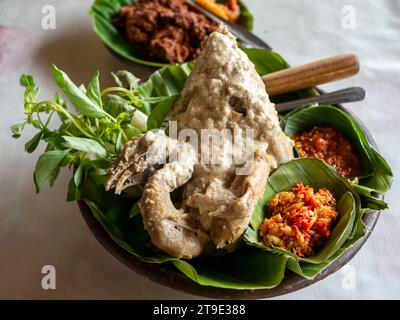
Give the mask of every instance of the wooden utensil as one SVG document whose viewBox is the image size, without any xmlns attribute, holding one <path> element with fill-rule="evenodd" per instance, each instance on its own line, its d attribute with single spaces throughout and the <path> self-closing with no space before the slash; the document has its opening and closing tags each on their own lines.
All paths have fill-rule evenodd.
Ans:
<svg viewBox="0 0 400 320">
<path fill-rule="evenodd" d="M 357 56 L 353 54 L 341 54 L 326 59 L 313 62 L 303 65 L 286 69 L 266 75 L 262 77 L 269 95 L 271 96 L 314 87 L 318 85 L 343 79 L 354 75 L 358 73 L 360 68 Z"/>
<path fill-rule="evenodd" d="M 366 94 L 364 89 L 360 87 L 352 87 L 328 93 L 324 93 L 318 96 L 307 98 L 300 99 L 293 101 L 276 104 L 275 106 L 278 112 L 283 112 L 288 111 L 315 103 L 324 104 L 337 104 L 353 102 L 360 101 L 364 99 Z"/>
</svg>

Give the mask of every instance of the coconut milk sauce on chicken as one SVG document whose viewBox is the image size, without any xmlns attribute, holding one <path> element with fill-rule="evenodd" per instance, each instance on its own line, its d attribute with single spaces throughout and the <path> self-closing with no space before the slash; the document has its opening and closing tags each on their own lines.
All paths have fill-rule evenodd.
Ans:
<svg viewBox="0 0 400 320">
<path fill-rule="evenodd" d="M 241 135 L 241 141 L 248 139 L 245 135 L 246 130 L 252 130 L 254 141 L 254 151 L 243 163 L 234 162 L 236 152 L 243 152 L 242 148 L 227 149 L 223 140 L 217 147 L 217 163 L 200 163 L 203 144 L 195 151 L 188 142 L 172 142 L 173 146 L 185 149 L 178 158 L 160 168 L 153 165 L 149 158 L 143 160 L 143 150 L 149 149 L 158 140 L 174 140 L 161 133 L 147 133 L 135 139 L 129 152 L 124 150 L 121 157 L 111 167 L 107 188 L 117 184 L 119 193 L 123 188 L 141 182 L 145 183 L 140 206 L 144 224 L 154 244 L 160 249 L 173 256 L 188 259 L 220 249 L 232 249 L 237 244 L 250 222 L 255 205 L 263 195 L 269 174 L 280 164 L 293 158 L 292 143 L 280 128 L 277 113 L 266 92 L 264 83 L 245 53 L 238 48 L 236 40 L 229 32 L 225 26 L 221 25 L 216 32 L 212 33 L 203 45 L 203 50 L 182 92 L 171 113 L 171 120 L 176 121 L 178 130 L 193 129 L 200 138 L 203 129 L 210 129 L 221 131 L 228 129 Z M 178 187 L 183 187 L 183 204 L 178 210 L 172 203 L 170 193 Z M 238 174 L 238 169 L 247 168 L 247 174 Z M 194 151 L 196 160 L 192 162 Z"/>
</svg>

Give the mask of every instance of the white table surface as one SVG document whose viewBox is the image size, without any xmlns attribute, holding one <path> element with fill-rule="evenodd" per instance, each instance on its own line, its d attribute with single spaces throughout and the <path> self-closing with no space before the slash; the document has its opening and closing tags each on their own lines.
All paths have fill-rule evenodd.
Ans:
<svg viewBox="0 0 400 320">
<path fill-rule="evenodd" d="M 53 62 L 66 71 L 75 82 L 87 82 L 96 70 L 100 70 L 103 84 L 110 83 L 109 71 L 130 68 L 119 62 L 106 50 L 92 31 L 90 18 L 87 13 L 92 0 L 0 0 L 0 153 L 0 298 L 62 298 L 77 299 L 84 298 L 163 299 L 191 299 L 196 297 L 157 285 L 137 275 L 112 257 L 95 239 L 85 224 L 75 203 L 65 203 L 66 187 L 70 172 L 63 172 L 53 188 L 46 188 L 40 195 L 35 194 L 32 176 L 37 154 L 24 154 L 24 143 L 33 133 L 29 129 L 20 141 L 10 138 L 9 126 L 23 119 L 22 97 L 24 91 L 18 84 L 19 75 L 23 73 L 33 74 L 42 88 L 42 97 L 52 97 L 56 87 L 51 76 L 50 63 Z M 399 165 L 400 108 L 400 0 L 338 0 L 332 1 L 294 0 L 246 0 L 255 17 L 255 33 L 262 37 L 293 65 L 345 52 L 353 52 L 359 55 L 362 67 L 361 73 L 352 79 L 325 86 L 329 90 L 356 85 L 364 87 L 368 93 L 366 100 L 350 107 L 369 129 L 397 176 Z M 396 208 L 400 206 L 399 193 L 400 186 L 397 178 L 386 199 L 391 208 L 383 213 L 370 239 L 345 269 L 312 286 L 280 298 L 287 299 L 400 299 L 400 251 L 399 247 L 400 215 Z M 48 264 L 56 266 L 56 290 L 42 290 L 41 285 L 41 267 Z M 41 29 L 42 7 L 51 3 L 56 9 L 56 30 Z M 356 29 L 347 29 L 342 27 L 344 5 L 354 6 L 356 16 Z"/>
</svg>

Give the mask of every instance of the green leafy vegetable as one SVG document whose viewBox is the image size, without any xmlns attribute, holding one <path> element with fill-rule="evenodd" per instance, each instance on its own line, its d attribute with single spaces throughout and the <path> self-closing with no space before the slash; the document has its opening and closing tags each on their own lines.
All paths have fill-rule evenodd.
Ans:
<svg viewBox="0 0 400 320">
<path fill-rule="evenodd" d="M 182 90 L 186 81 L 192 70 L 195 64 L 194 62 L 190 62 L 180 65 L 175 64 L 166 66 L 153 73 L 151 77 L 138 89 L 141 94 L 146 97 L 168 97 L 178 95 Z"/>
<path fill-rule="evenodd" d="M 140 79 L 134 75 L 130 72 L 125 70 L 120 70 L 115 73 L 111 73 L 113 77 L 116 82 L 120 87 L 124 87 L 123 80 L 124 78 L 128 85 L 127 87 L 132 90 L 132 89 L 136 89 L 139 87 Z"/>
<path fill-rule="evenodd" d="M 95 172 L 98 180 L 104 180 L 104 172 L 98 171 L 106 169 L 119 152 L 126 141 L 142 132 L 139 128 L 135 127 L 133 119 L 146 104 L 151 111 L 153 104 L 169 99 L 166 97 L 150 97 L 142 93 L 136 77 L 127 71 L 116 72 L 115 76 L 122 84 L 124 78 L 128 88 L 122 87 L 110 87 L 101 91 L 98 71 L 87 86 L 76 86 L 63 71 L 52 65 L 55 80 L 75 108 L 78 113 L 72 112 L 60 94 L 56 93 L 53 100 L 45 100 L 39 101 L 40 88 L 36 85 L 32 76 L 28 75 L 21 76 L 20 82 L 25 88 L 24 99 L 25 121 L 12 126 L 11 130 L 13 137 L 19 138 L 25 126 L 30 125 L 39 130 L 25 145 L 25 150 L 30 153 L 35 151 L 41 141 L 47 143 L 45 153 L 39 158 L 34 175 L 35 186 L 38 193 L 46 180 L 52 185 L 61 167 L 70 166 L 76 168 L 73 183 L 69 185 L 67 199 L 70 200 L 79 198 L 79 189 L 88 172 Z M 50 129 L 53 118 L 56 113 L 62 122 L 57 129 Z M 98 161 L 107 163 L 106 167 Z M 147 117 L 144 123 L 146 125 Z"/>
<path fill-rule="evenodd" d="M 19 123 L 12 126 L 11 127 L 12 137 L 15 138 L 19 138 L 21 135 L 23 131 L 26 124 L 27 123 Z"/>
<path fill-rule="evenodd" d="M 127 100 L 118 95 L 114 94 L 109 94 L 102 96 L 103 107 L 105 111 L 111 115 L 111 116 L 116 117 L 120 114 L 125 112 L 129 112 L 130 109 L 131 111 L 131 106 Z"/>
<path fill-rule="evenodd" d="M 102 108 L 102 103 L 100 90 L 99 77 L 99 72 L 97 71 L 95 75 L 90 82 L 87 88 L 86 93 L 87 97 L 92 100 L 95 104 L 101 108 Z"/>
<path fill-rule="evenodd" d="M 43 132 L 41 131 L 40 131 L 30 140 L 25 144 L 25 151 L 29 153 L 30 153 L 34 152 L 39 144 L 39 143 L 43 136 Z"/>
<path fill-rule="evenodd" d="M 115 27 L 112 23 L 112 19 L 116 16 L 122 6 L 128 5 L 134 2 L 134 0 L 96 0 L 92 6 L 90 12 L 92 18 L 93 30 L 105 45 L 111 50 L 122 57 L 130 61 L 137 63 L 154 67 L 161 67 L 167 65 L 164 63 L 150 61 L 140 58 L 140 54 L 134 47 Z M 251 30 L 253 26 L 253 18 L 247 7 L 240 0 L 241 11 L 241 15 L 239 19 L 239 24 L 240 24 L 249 30 Z"/>
<path fill-rule="evenodd" d="M 149 130 L 157 128 L 160 128 L 166 118 L 170 112 L 173 104 L 177 99 L 179 97 L 175 96 L 173 96 L 163 101 L 156 105 L 156 106 L 152 111 L 148 118 L 147 125 L 147 129 Z"/>
<path fill-rule="evenodd" d="M 74 183 L 76 187 L 80 187 L 81 184 L 83 180 L 83 166 L 84 165 L 80 164 L 74 174 L 73 179 Z"/>
<path fill-rule="evenodd" d="M 67 147 L 73 149 L 89 153 L 92 153 L 97 155 L 100 157 L 105 157 L 107 156 L 107 152 L 97 141 L 85 138 L 74 137 L 68 136 L 63 136 L 64 139 L 67 143 Z"/>
<path fill-rule="evenodd" d="M 70 100 L 78 112 L 86 116 L 96 118 L 101 118 L 106 116 L 107 114 L 101 107 L 101 106 L 92 101 L 85 93 L 74 84 L 64 72 L 60 70 L 54 65 L 52 65 L 53 73 L 55 80 L 57 84 L 60 88 L 67 96 Z M 91 87 L 95 86 L 96 76 L 91 83 Z M 92 87 L 90 90 L 94 92 Z M 91 94 L 92 96 L 92 92 L 88 92 Z"/>
<path fill-rule="evenodd" d="M 52 186 L 58 174 L 63 161 L 69 151 L 67 150 L 55 150 L 51 151 L 48 151 L 42 154 L 39 158 L 36 165 L 34 173 L 34 180 L 37 192 L 39 192 L 44 183 L 47 181 L 49 182 L 50 186 Z"/>
<path fill-rule="evenodd" d="M 238 24 L 244 26 L 247 30 L 252 31 L 253 27 L 253 17 L 251 13 L 243 1 L 239 0 L 238 2 L 240 6 L 241 10 L 241 14 L 239 18 Z"/>
</svg>

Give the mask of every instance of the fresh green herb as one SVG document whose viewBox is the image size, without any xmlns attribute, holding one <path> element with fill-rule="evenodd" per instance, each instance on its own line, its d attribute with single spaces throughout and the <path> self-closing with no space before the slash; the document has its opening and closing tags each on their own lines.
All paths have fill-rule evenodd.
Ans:
<svg viewBox="0 0 400 320">
<path fill-rule="evenodd" d="M 117 86 L 100 90 L 99 75 L 97 71 L 87 86 L 76 86 L 67 74 L 53 65 L 52 68 L 55 81 L 61 90 L 68 98 L 76 112 L 72 111 L 58 91 L 52 100 L 39 100 L 40 89 L 36 84 L 33 77 L 29 75 L 20 76 L 20 84 L 25 88 L 24 99 L 25 121 L 12 126 L 11 130 L 13 138 L 19 138 L 27 125 L 34 127 L 39 131 L 25 144 L 25 150 L 29 153 L 34 152 L 42 140 L 46 145 L 45 152 L 39 157 L 34 174 L 34 179 L 37 193 L 46 181 L 52 186 L 61 168 L 67 166 L 76 168 L 73 180 L 74 187 L 70 184 L 68 191 L 68 199 L 76 199 L 77 191 L 73 188 L 79 188 L 83 183 L 87 173 L 91 171 L 104 176 L 104 168 L 100 166 L 98 161 L 102 160 L 109 164 L 121 150 L 124 143 L 129 139 L 147 130 L 147 115 L 141 112 L 140 108 L 147 112 L 143 105 L 152 110 L 154 105 L 170 98 L 160 96 L 152 98 L 142 93 L 146 92 L 139 84 L 139 79 L 127 71 L 119 71 L 113 76 L 119 86 L 126 82 L 127 87 Z M 58 128 L 53 128 L 54 115 L 58 115 L 60 122 Z M 139 122 L 138 118 L 139 114 L 143 115 Z"/>
<path fill-rule="evenodd" d="M 48 151 L 42 154 L 39 158 L 36 165 L 34 173 L 34 180 L 37 192 L 39 192 L 44 183 L 48 181 L 51 187 L 54 183 L 54 182 L 58 175 L 61 166 L 63 166 L 63 161 L 66 157 L 70 150 L 51 150 L 53 151 Z"/>
</svg>

